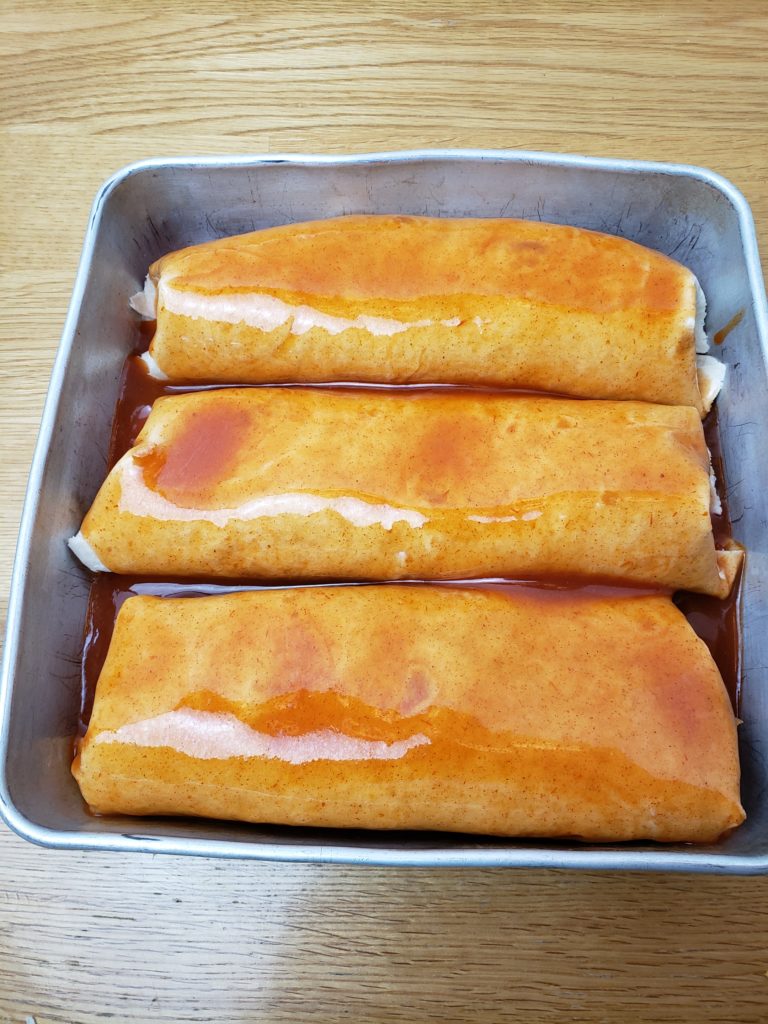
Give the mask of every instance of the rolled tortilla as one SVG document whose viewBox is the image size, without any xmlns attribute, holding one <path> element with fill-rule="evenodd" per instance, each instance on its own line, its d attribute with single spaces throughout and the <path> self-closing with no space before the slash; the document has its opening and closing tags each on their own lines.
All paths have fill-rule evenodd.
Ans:
<svg viewBox="0 0 768 1024">
<path fill-rule="evenodd" d="M 448 392 L 414 394 L 358 389 L 231 388 L 159 398 L 135 444 L 109 474 L 73 543 L 73 551 L 93 568 L 122 573 L 210 577 L 324 579 L 440 579 L 482 577 L 589 576 L 634 581 L 721 595 L 729 591 L 732 574 L 727 557 L 716 553 L 711 526 L 709 460 L 700 419 L 693 408 Z"/>
<path fill-rule="evenodd" d="M 573 836 L 588 840 L 712 841 L 742 821 L 735 722 L 725 689 L 709 652 L 668 598 L 657 596 L 606 596 L 515 588 L 506 594 L 454 587 L 400 585 L 302 588 L 183 599 L 133 597 L 124 603 L 97 688 L 93 714 L 73 770 L 87 803 L 98 813 L 197 815 L 254 822 L 388 829 L 434 829 L 517 836 Z"/>
<path fill-rule="evenodd" d="M 389 383 L 458 383 L 530 389 L 596 398 L 640 400 L 706 409 L 697 377 L 696 340 L 706 352 L 704 300 L 693 273 L 671 259 L 625 239 L 578 228 L 509 219 L 439 219 L 398 216 L 352 216 L 273 228 L 210 242 L 166 255 L 151 267 L 145 290 L 131 301 L 142 316 L 158 318 L 149 356 L 156 375 L 176 381 L 250 383 L 354 381 Z"/>
</svg>

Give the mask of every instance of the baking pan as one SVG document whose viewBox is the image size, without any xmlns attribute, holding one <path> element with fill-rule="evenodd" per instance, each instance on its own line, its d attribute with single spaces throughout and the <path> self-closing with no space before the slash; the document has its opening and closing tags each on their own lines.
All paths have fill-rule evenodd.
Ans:
<svg viewBox="0 0 768 1024">
<path fill-rule="evenodd" d="M 722 177 L 696 167 L 535 153 L 468 150 L 391 153 L 345 157 L 287 156 L 152 160 L 131 165 L 108 180 L 95 200 L 33 461 L 13 573 L 0 696 L 0 804 L 5 821 L 22 836 L 46 846 L 282 860 L 428 866 L 507 866 L 761 873 L 768 869 L 768 672 L 768 317 L 752 218 L 743 196 Z M 356 212 L 535 218 L 620 234 L 677 258 L 697 273 L 709 301 L 707 326 L 710 336 L 743 310 L 743 318 L 718 351 L 730 371 L 718 406 L 734 535 L 749 549 L 743 588 L 743 667 L 740 740 L 747 823 L 722 842 L 708 846 L 633 844 L 602 846 L 428 833 L 379 833 L 229 824 L 192 820 L 91 817 L 69 772 L 80 697 L 80 652 L 90 578 L 66 549 L 66 539 L 75 533 L 105 474 L 107 446 L 123 361 L 139 338 L 126 298 L 140 287 L 149 263 L 167 251 L 215 237 L 290 222 Z"/>
</svg>

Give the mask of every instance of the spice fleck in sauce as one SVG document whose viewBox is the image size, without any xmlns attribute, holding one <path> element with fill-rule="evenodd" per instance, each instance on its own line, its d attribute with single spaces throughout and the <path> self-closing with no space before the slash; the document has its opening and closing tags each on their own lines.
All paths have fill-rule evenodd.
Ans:
<svg viewBox="0 0 768 1024">
<path fill-rule="evenodd" d="M 96 575 L 92 584 L 86 618 L 81 678 L 80 735 L 84 734 L 91 712 L 96 684 L 107 653 L 116 616 L 125 599 L 134 594 L 191 598 L 248 589 L 261 589 L 257 583 L 247 586 L 238 580 L 191 583 L 180 580 L 140 578 L 107 574 Z M 678 592 L 674 599 L 695 631 L 708 646 L 721 673 L 736 713 L 739 705 L 740 664 L 739 659 L 739 581 L 725 600 L 687 592 Z M 213 388 L 169 385 L 151 378 L 140 360 L 132 356 L 126 362 L 112 433 L 109 462 L 110 469 L 133 444 L 144 423 L 155 400 L 163 396 Z M 584 599 L 597 596 L 633 598 L 642 595 L 665 592 L 644 587 L 622 586 L 574 578 L 553 578 L 534 581 L 475 581 L 434 585 L 444 585 L 484 589 L 512 597 L 577 604 Z M 716 407 L 705 421 L 705 437 L 711 453 L 723 512 L 712 516 L 715 539 L 720 547 L 732 535 L 727 506 Z M 159 486 L 173 487 L 178 468 L 165 464 L 152 467 Z M 414 387 L 413 396 L 455 389 Z M 209 474 L 215 471 L 211 458 L 205 457 L 203 469 Z M 236 435 L 243 424 L 234 423 L 231 430 Z"/>
</svg>

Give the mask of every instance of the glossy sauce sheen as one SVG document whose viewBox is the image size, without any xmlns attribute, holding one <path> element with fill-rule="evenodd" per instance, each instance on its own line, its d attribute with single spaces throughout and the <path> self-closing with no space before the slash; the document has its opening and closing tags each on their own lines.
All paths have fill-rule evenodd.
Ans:
<svg viewBox="0 0 768 1024">
<path fill-rule="evenodd" d="M 267 229 L 201 244 L 163 256 L 151 269 L 159 276 L 165 268 L 171 269 L 173 286 L 195 294 L 240 293 L 255 289 L 310 302 L 405 301 L 468 295 L 522 297 L 529 300 L 604 313 L 637 305 L 654 312 L 677 311 L 691 273 L 670 258 L 617 236 L 528 220 L 353 215 Z M 415 251 L 421 256 L 416 262 L 402 259 Z"/>
<path fill-rule="evenodd" d="M 80 537 L 107 572 L 211 578 L 343 580 L 521 578 L 588 575 L 724 596 L 730 589 L 739 553 L 716 552 L 710 518 L 709 457 L 700 418 L 692 407 L 629 402 L 577 401 L 530 394 L 414 389 L 398 391 L 347 386 L 320 390 L 316 387 L 234 387 L 166 396 L 156 400 L 135 445 L 110 472 L 82 524 Z"/>
<path fill-rule="evenodd" d="M 189 814 L 254 822 L 382 829 L 433 829 L 497 835 L 575 836 L 588 841 L 646 839 L 709 843 L 741 823 L 736 723 L 719 673 L 708 652 L 667 596 L 531 590 L 502 591 L 421 583 L 262 590 L 186 600 L 137 595 L 122 606 L 74 773 L 89 807 L 103 814 Z"/>
<path fill-rule="evenodd" d="M 218 581 L 214 584 L 191 584 L 187 581 L 157 580 L 102 574 L 96 576 L 92 585 L 86 621 L 82 669 L 81 735 L 85 730 L 90 714 L 97 680 L 107 652 L 117 611 L 127 597 L 135 593 L 163 596 L 197 595 L 226 592 L 232 589 L 251 589 L 235 581 Z M 726 600 L 680 591 L 674 599 L 696 632 L 707 644 L 719 668 L 735 709 L 738 714 L 740 673 L 739 656 L 739 583 Z M 148 376 L 143 366 L 134 356 L 126 362 L 114 423 L 110 449 L 109 468 L 130 448 L 149 414 L 152 403 L 163 395 L 184 393 L 202 388 L 165 385 Z M 508 590 L 524 587 L 529 594 L 533 588 L 542 598 L 577 602 L 583 594 L 595 594 L 595 585 L 585 586 L 573 579 L 549 579 L 544 583 L 469 583 L 460 585 Z M 726 499 L 715 407 L 705 422 L 705 435 L 712 455 L 723 512 L 712 517 L 716 541 L 720 544 L 731 535 Z M 600 589 L 609 595 L 651 593 L 647 588 L 620 588 L 610 585 Z M 142 325 L 142 348 L 146 348 L 152 325 Z M 158 466 L 153 468 L 157 475 L 174 471 L 174 467 Z M 414 396 L 435 389 L 413 388 Z"/>
<path fill-rule="evenodd" d="M 338 380 L 392 384 L 441 383 L 539 389 L 601 399 L 625 399 L 705 408 L 695 360 L 696 283 L 691 271 L 662 254 L 621 238 L 567 226 L 509 219 L 353 215 L 306 223 L 285 225 L 206 243 L 164 255 L 148 271 L 158 293 L 141 296 L 140 309 L 157 313 L 157 330 L 150 353 L 161 371 L 177 383 L 317 383 Z"/>
</svg>

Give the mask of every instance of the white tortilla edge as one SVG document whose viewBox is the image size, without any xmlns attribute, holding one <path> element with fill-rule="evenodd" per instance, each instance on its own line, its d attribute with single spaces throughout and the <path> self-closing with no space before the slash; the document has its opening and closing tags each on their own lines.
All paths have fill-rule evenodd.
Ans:
<svg viewBox="0 0 768 1024">
<path fill-rule="evenodd" d="M 707 308 L 706 297 L 696 276 L 694 274 L 695 294 L 696 292 L 694 331 L 695 350 L 697 354 L 705 354 L 710 350 L 709 341 L 705 329 L 706 312 Z"/>
<path fill-rule="evenodd" d="M 80 530 L 76 535 L 68 540 L 68 546 L 72 552 L 84 566 L 93 572 L 110 572 L 111 570 L 100 560 L 87 540 Z"/>
<path fill-rule="evenodd" d="M 699 386 L 705 413 L 709 411 L 712 405 L 722 389 L 725 380 L 727 369 L 726 365 L 712 356 L 706 355 L 697 355 L 697 367 Z"/>
<path fill-rule="evenodd" d="M 145 279 L 143 290 L 136 293 L 129 297 L 128 303 L 130 307 L 144 319 L 149 320 L 155 320 L 157 315 L 157 290 L 154 282 L 148 274 Z"/>
<path fill-rule="evenodd" d="M 138 358 L 145 364 L 149 376 L 160 381 L 168 381 L 170 378 L 160 367 L 152 355 L 150 351 L 146 351 Z"/>
</svg>

